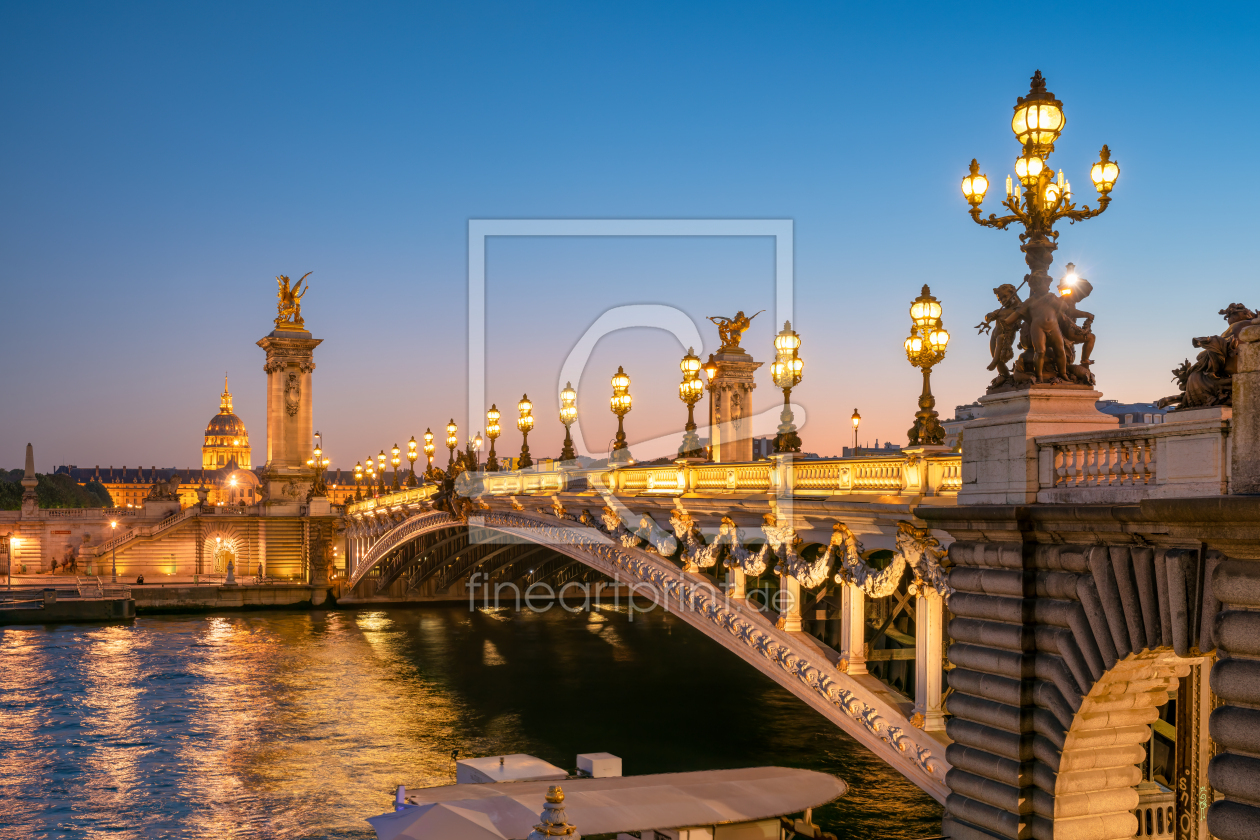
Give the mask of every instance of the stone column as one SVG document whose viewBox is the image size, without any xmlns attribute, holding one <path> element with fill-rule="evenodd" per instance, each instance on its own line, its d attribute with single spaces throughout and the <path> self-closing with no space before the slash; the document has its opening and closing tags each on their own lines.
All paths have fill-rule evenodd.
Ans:
<svg viewBox="0 0 1260 840">
<path fill-rule="evenodd" d="M 942 665 L 943 600 L 936 590 L 923 584 L 919 584 L 916 599 L 916 691 L 913 723 L 926 731 L 940 731 L 945 729 L 945 719 L 942 707 Z"/>
<path fill-rule="evenodd" d="M 719 463 L 752 461 L 752 392 L 756 386 L 753 377 L 755 370 L 762 365 L 740 348 L 719 350 L 713 357 L 718 369 L 708 385 L 710 396 L 709 424 L 711 460 Z"/>
<path fill-rule="evenodd" d="M 23 488 L 21 503 L 21 515 L 24 517 L 36 515 L 38 511 L 38 502 L 36 493 L 37 481 L 34 465 L 33 450 L 32 444 L 28 443 L 26 447 L 24 475 L 20 482 Z"/>
<path fill-rule="evenodd" d="M 867 674 L 865 651 L 865 596 L 862 589 L 847 583 L 840 586 L 841 606 L 841 661 L 847 665 L 843 668 L 850 676 Z"/>
<path fill-rule="evenodd" d="M 745 573 L 739 567 L 734 567 L 727 570 L 726 576 L 727 590 L 727 596 L 733 598 L 746 598 L 745 579 Z"/>
<path fill-rule="evenodd" d="M 777 596 L 779 612 L 778 627 L 788 632 L 798 632 L 802 631 L 801 608 L 801 593 L 799 581 L 791 575 L 781 573 L 779 577 L 780 583 L 780 589 Z"/>
<path fill-rule="evenodd" d="M 980 398 L 984 416 L 966 422 L 964 429 L 965 440 L 962 456 L 962 486 L 958 498 L 959 505 L 1020 505 L 1036 503 L 1039 484 L 1036 436 L 1115 429 L 1120 420 L 1097 410 L 1096 403 L 1102 394 L 1091 389 L 1054 388 L 1042 386 L 1023 390 L 990 394 Z"/>
<path fill-rule="evenodd" d="M 267 358 L 264 367 L 267 377 L 267 460 L 262 480 L 267 489 L 266 513 L 294 515 L 304 499 L 313 476 L 305 464 L 313 445 L 313 401 L 312 397 L 313 349 L 322 342 L 303 329 L 292 325 L 278 325 L 277 329 L 256 343 L 266 351 Z"/>
<path fill-rule="evenodd" d="M 1242 330 L 1239 335 L 1237 370 L 1232 379 L 1233 384 L 1232 399 L 1233 411 L 1231 432 L 1232 444 L 1232 473 L 1229 492 L 1237 494 L 1260 494 L 1260 325 L 1253 325 Z"/>
</svg>

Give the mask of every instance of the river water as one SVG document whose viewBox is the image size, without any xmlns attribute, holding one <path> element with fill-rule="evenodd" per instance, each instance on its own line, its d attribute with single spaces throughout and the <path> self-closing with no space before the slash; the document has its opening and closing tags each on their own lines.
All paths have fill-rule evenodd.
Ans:
<svg viewBox="0 0 1260 840">
<path fill-rule="evenodd" d="M 939 833 L 940 810 L 935 802 L 771 680 L 670 615 L 599 611 L 585 613 L 469 612 L 465 606 L 142 618 L 125 625 L 73 625 L 0 629 L 0 837 L 225 840 L 229 838 L 374 838 L 364 818 L 390 809 L 394 787 L 453 782 L 452 749 L 464 756 L 524 752 L 572 769 L 576 753 L 605 751 L 620 755 L 626 775 L 773 764 L 819 769 L 846 779 L 851 793 L 816 813 L 816 821 L 843 838 L 922 838 Z"/>
</svg>

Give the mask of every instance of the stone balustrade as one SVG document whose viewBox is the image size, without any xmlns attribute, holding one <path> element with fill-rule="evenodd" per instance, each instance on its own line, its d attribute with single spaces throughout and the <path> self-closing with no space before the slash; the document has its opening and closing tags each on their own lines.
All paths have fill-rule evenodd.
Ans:
<svg viewBox="0 0 1260 840">
<path fill-rule="evenodd" d="M 1171 412 L 1162 424 L 1133 426 L 1121 429 L 1043 436 L 1036 437 L 1038 460 L 1038 502 L 1054 504 L 1132 503 L 1143 499 L 1222 495 L 1229 492 L 1231 410 L 1228 406 Z"/>
</svg>

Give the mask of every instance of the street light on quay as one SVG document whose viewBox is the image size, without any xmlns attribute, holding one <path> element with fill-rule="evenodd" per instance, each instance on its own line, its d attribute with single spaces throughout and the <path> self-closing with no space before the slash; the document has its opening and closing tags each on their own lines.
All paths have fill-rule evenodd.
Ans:
<svg viewBox="0 0 1260 840">
<path fill-rule="evenodd" d="M 416 487 L 418 483 L 414 470 L 414 464 L 418 457 L 417 449 L 418 445 L 413 434 L 407 445 L 407 457 L 409 461 L 409 475 L 407 479 L 407 487 Z"/>
<path fill-rule="evenodd" d="M 111 545 L 111 582 L 117 584 L 116 554 L 116 545 Z M 117 522 L 116 520 L 111 520 L 110 524 L 111 530 L 111 534 L 116 534 Z"/>
<path fill-rule="evenodd" d="M 913 366 L 921 368 L 923 373 L 923 389 L 919 400 L 915 423 L 908 432 L 910 446 L 944 444 L 945 433 L 935 409 L 935 401 L 930 389 L 930 375 L 932 367 L 944 358 L 950 337 L 941 320 L 942 308 L 925 283 L 919 297 L 914 300 L 910 308 L 912 323 L 910 335 L 905 342 L 907 357 Z"/>
<path fill-rule="evenodd" d="M 688 415 L 682 445 L 679 452 L 679 457 L 701 459 L 705 458 L 696 429 L 696 424 L 694 420 L 694 407 L 704 394 L 705 384 L 700 378 L 701 362 L 694 352 L 694 348 L 689 348 L 687 353 L 680 362 L 682 380 L 679 385 L 679 397 L 687 406 Z"/>
<path fill-rule="evenodd" d="M 498 422 L 501 416 L 496 404 L 492 404 L 486 415 L 487 421 L 486 434 L 490 441 L 490 447 L 485 468 L 487 472 L 496 472 L 500 470 L 495 449 L 495 442 L 501 431 L 501 427 Z"/>
<path fill-rule="evenodd" d="M 448 470 L 453 467 L 454 461 L 454 452 L 458 445 L 458 427 L 452 417 L 446 428 L 447 434 L 446 445 L 449 451 Z"/>
<path fill-rule="evenodd" d="M 423 449 L 427 459 L 426 477 L 431 476 L 433 469 L 433 459 L 435 451 L 434 436 L 430 428 L 426 428 L 426 431 L 423 437 L 424 440 Z"/>
<path fill-rule="evenodd" d="M 624 429 L 624 416 L 632 410 L 632 397 L 629 392 L 630 378 L 624 371 L 623 367 L 619 366 L 617 373 L 611 379 L 613 394 L 610 400 L 611 411 L 618 417 L 618 428 L 614 445 L 609 457 L 609 463 L 616 465 L 627 465 L 634 462 L 629 450 Z"/>
<path fill-rule="evenodd" d="M 854 444 L 853 448 L 855 456 L 857 454 L 858 444 L 858 430 L 861 419 L 861 417 L 856 407 L 851 418 L 853 427 L 854 437 Z"/>
<path fill-rule="evenodd" d="M 560 392 L 561 404 L 559 411 L 559 418 L 565 429 L 565 437 L 560 458 L 561 462 L 576 462 L 577 458 L 573 445 L 570 428 L 577 418 L 578 412 L 576 405 L 576 399 L 577 395 L 570 382 L 566 382 L 566 387 Z"/>
<path fill-rule="evenodd" d="M 799 335 L 791 329 L 790 321 L 785 321 L 783 330 L 775 337 L 776 359 L 771 368 L 772 379 L 784 392 L 784 404 L 781 414 L 781 421 L 774 443 L 775 453 L 801 452 L 801 441 L 798 435 L 790 405 L 790 391 L 802 380 L 803 362 L 797 354 L 801 341 Z"/>
<path fill-rule="evenodd" d="M 518 404 L 518 411 L 519 415 L 517 425 L 523 436 L 522 446 L 517 469 L 524 469 L 533 466 L 527 442 L 528 433 L 534 427 L 534 419 L 532 415 L 532 404 L 526 393 Z"/>
</svg>

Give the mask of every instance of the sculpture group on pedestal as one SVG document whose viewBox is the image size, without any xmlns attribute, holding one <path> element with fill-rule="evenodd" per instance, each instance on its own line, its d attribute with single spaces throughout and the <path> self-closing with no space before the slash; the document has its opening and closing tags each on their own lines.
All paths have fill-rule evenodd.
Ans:
<svg viewBox="0 0 1260 840">
<path fill-rule="evenodd" d="M 1058 295 L 1049 289 L 1050 278 L 1047 274 L 1035 272 L 1026 276 L 1031 292 L 1027 300 L 1021 300 L 1015 285 L 1003 284 L 993 289 L 1000 306 L 987 314 L 977 328 L 981 332 L 990 332 L 990 349 L 992 360 L 987 369 L 997 372 L 988 389 L 988 393 L 1024 388 L 1036 385 L 1064 385 L 1091 388 L 1096 381 L 1090 369 L 1095 336 L 1092 331 L 1093 314 L 1079 309 L 1076 304 L 1092 293 L 1092 285 L 1082 277 L 1073 283 L 1061 281 Z M 1077 345 L 1081 346 L 1080 360 L 1077 362 Z M 1070 262 L 1067 267 L 1071 278 L 1073 266 Z M 1016 354 L 1015 345 L 1017 339 L 1020 353 Z"/>
<path fill-rule="evenodd" d="M 1180 393 L 1161 399 L 1157 405 L 1161 407 L 1189 408 L 1232 405 L 1232 378 L 1237 369 L 1238 335 L 1244 327 L 1260 322 L 1260 316 L 1240 303 L 1233 303 L 1219 312 L 1229 324 L 1221 335 L 1192 338 L 1192 346 L 1202 349 L 1193 365 L 1187 358 L 1183 364 L 1172 370 L 1173 380 L 1178 384 Z"/>
</svg>

